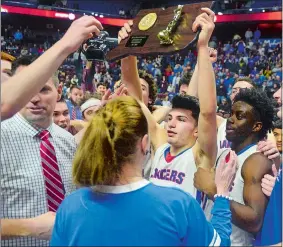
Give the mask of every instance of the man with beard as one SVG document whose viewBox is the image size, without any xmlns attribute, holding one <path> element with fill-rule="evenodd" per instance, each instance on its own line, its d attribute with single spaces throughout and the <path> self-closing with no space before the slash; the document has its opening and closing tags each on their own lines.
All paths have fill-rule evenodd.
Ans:
<svg viewBox="0 0 283 247">
<path fill-rule="evenodd" d="M 66 101 L 68 108 L 70 114 L 71 120 L 82 120 L 82 113 L 79 106 L 80 102 L 83 97 L 83 91 L 80 87 L 75 85 L 76 86 L 72 86 L 70 90 L 70 99 Z"/>
<path fill-rule="evenodd" d="M 231 242 L 231 246 L 251 246 L 256 233 L 257 234 L 262 226 L 264 215 L 268 200 L 262 191 L 261 181 L 265 174 L 271 174 L 271 161 L 265 156 L 257 151 L 257 143 L 267 137 L 267 132 L 271 130 L 274 113 L 273 102 L 269 99 L 265 93 L 255 89 L 239 91 L 235 98 L 232 107 L 232 116 L 227 120 L 226 129 L 226 139 L 231 142 L 231 149 L 235 151 L 238 156 L 239 166 L 234 183 L 234 187 L 230 194 L 233 199 L 231 203 L 232 221 L 233 225 L 232 229 Z M 206 194 L 212 199 L 215 194 L 214 183 L 211 176 L 206 176 L 205 182 L 197 171 L 195 176 L 195 186 Z M 211 211 L 207 207 L 206 210 Z"/>
</svg>

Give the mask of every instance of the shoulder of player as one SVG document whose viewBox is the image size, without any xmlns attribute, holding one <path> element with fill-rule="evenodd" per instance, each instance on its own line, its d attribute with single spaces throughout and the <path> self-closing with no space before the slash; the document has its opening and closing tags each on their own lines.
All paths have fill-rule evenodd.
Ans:
<svg viewBox="0 0 283 247">
<path fill-rule="evenodd" d="M 257 177 L 261 179 L 263 175 L 268 174 L 266 173 L 271 173 L 272 163 L 266 156 L 259 152 L 258 152 L 249 156 L 245 161 L 242 168 L 242 174 L 243 178 L 253 177 Z"/>
</svg>

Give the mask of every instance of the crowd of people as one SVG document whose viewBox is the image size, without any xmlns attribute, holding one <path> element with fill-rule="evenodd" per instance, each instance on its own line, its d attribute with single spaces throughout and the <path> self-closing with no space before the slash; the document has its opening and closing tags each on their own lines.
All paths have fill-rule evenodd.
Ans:
<svg viewBox="0 0 283 247">
<path fill-rule="evenodd" d="M 249 35 L 246 42 L 237 36 L 231 43 L 221 45 L 212 35 L 214 28 L 214 13 L 205 7 L 192 25 L 193 32 L 201 28 L 196 51 L 178 55 L 141 58 L 130 56 L 114 63 L 85 61 L 75 64 L 80 56 L 78 49 L 86 39 L 98 34 L 104 28 L 93 16 L 85 16 L 73 22 L 63 37 L 40 56 L 22 55 L 17 58 L 7 54 L 1 53 L 1 113 L 2 117 L 1 134 L 2 141 L 1 158 L 1 246 L 146 246 L 252 246 L 281 245 L 282 193 L 281 157 L 282 151 L 282 92 L 281 45 L 272 48 Z M 118 32 L 119 40 L 128 38 L 133 23 L 129 22 Z M 73 53 L 74 67 L 61 65 Z"/>
</svg>

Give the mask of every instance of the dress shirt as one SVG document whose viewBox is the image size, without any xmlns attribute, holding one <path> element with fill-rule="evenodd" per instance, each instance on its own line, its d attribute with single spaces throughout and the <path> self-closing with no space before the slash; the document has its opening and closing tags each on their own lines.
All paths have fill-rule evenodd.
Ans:
<svg viewBox="0 0 283 247">
<path fill-rule="evenodd" d="M 37 135 L 44 129 L 38 129 L 34 127 L 19 114 L 16 114 L 15 116 L 1 123 L 1 139 L 2 137 L 1 154 L 1 210 L 3 219 L 10 219 L 31 218 L 48 212 L 46 192 L 44 177 L 41 164 L 40 147 L 41 140 Z M 54 147 L 61 176 L 66 196 L 76 189 L 72 182 L 72 162 L 76 149 L 75 138 L 65 130 L 53 123 L 47 129 L 50 133 L 49 139 Z M 16 238 L 1 241 L 1 246 L 49 246 L 49 241 L 38 240 L 32 237 L 16 237 Z"/>
</svg>

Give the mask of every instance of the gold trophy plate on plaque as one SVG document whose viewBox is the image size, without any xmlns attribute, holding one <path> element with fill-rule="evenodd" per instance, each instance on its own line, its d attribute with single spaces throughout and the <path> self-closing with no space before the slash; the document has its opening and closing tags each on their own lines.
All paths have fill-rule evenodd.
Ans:
<svg viewBox="0 0 283 247">
<path fill-rule="evenodd" d="M 115 48 L 107 53 L 107 60 L 112 61 L 120 59 L 130 55 L 147 55 L 170 54 L 179 52 L 186 49 L 191 49 L 195 47 L 198 37 L 199 32 L 195 33 L 192 30 L 192 25 L 195 19 L 201 13 L 201 8 L 205 7 L 212 8 L 212 2 L 203 2 L 200 3 L 181 5 L 170 7 L 166 9 L 159 8 L 153 9 L 145 9 L 140 11 L 134 19 L 133 22 L 132 31 L 127 39 L 122 40 L 120 44 Z"/>
</svg>

